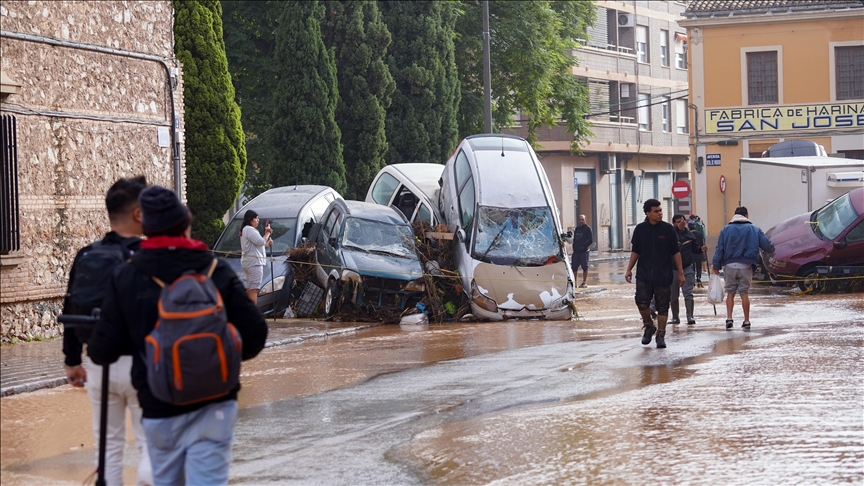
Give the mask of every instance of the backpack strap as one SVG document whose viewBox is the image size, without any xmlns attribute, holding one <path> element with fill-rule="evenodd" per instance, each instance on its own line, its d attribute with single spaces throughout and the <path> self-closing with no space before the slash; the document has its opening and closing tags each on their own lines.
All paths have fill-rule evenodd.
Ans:
<svg viewBox="0 0 864 486">
<path fill-rule="evenodd" d="M 218 259 L 214 258 L 206 274 L 207 278 L 211 278 L 216 268 L 218 263 Z M 151 276 L 151 279 L 161 288 L 165 288 L 166 284 L 162 280 L 155 276 Z"/>
</svg>

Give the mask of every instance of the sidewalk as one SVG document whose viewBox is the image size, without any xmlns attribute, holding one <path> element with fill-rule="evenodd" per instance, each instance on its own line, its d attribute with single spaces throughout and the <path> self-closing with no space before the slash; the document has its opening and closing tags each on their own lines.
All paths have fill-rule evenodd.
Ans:
<svg viewBox="0 0 864 486">
<path fill-rule="evenodd" d="M 0 397 L 7 396 L 66 385 L 65 371 L 63 365 L 62 338 L 58 337 L 49 341 L 0 346 Z M 300 319 L 267 320 L 269 331 L 265 348 L 348 333 L 380 325 L 376 323 L 363 324 L 305 320 Z"/>
</svg>

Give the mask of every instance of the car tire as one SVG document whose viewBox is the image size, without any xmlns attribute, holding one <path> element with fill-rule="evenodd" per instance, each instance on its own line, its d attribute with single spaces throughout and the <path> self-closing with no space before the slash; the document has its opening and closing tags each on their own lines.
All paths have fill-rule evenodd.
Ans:
<svg viewBox="0 0 864 486">
<path fill-rule="evenodd" d="M 816 269 L 819 263 L 809 263 L 800 269 L 797 275 L 799 279 L 798 284 L 799 289 L 803 292 L 812 290 L 813 291 L 817 290 L 819 285 L 817 279 L 818 275 Z"/>
<path fill-rule="evenodd" d="M 340 306 L 339 304 L 341 297 L 341 287 L 340 282 L 332 278 L 328 280 L 327 287 L 325 291 L 324 302 L 324 312 L 327 317 L 333 316 L 338 311 Z"/>
</svg>

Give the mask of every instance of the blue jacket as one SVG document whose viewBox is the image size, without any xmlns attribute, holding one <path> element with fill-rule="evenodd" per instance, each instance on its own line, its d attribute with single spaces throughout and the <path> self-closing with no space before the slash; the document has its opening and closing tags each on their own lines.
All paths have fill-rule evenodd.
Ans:
<svg viewBox="0 0 864 486">
<path fill-rule="evenodd" d="M 724 265 L 735 262 L 756 264 L 760 261 L 759 248 L 768 253 L 772 253 L 776 250 L 774 246 L 758 226 L 754 225 L 747 219 L 737 216 L 721 230 L 715 250 L 712 262 L 712 268 L 720 269 Z"/>
</svg>

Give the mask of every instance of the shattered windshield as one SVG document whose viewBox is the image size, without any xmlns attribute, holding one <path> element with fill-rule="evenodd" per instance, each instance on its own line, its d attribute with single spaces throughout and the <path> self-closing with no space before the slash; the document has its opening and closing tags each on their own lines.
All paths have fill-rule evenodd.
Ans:
<svg viewBox="0 0 864 486">
<path fill-rule="evenodd" d="M 341 246 L 346 249 L 365 251 L 369 253 L 384 254 L 405 258 L 417 258 L 413 243 L 415 235 L 409 226 L 386 223 L 357 218 L 347 218 Z"/>
<path fill-rule="evenodd" d="M 853 207 L 848 193 L 847 193 L 818 211 L 815 215 L 815 219 L 817 223 L 815 230 L 831 241 L 856 220 L 858 216 Z"/>
<path fill-rule="evenodd" d="M 479 211 L 477 235 L 474 246 L 473 258 L 494 264 L 505 265 L 534 266 L 548 264 L 550 259 L 557 262 L 560 254 L 560 246 L 557 240 L 553 215 L 548 207 L 530 208 L 498 208 L 480 206 Z"/>
</svg>

